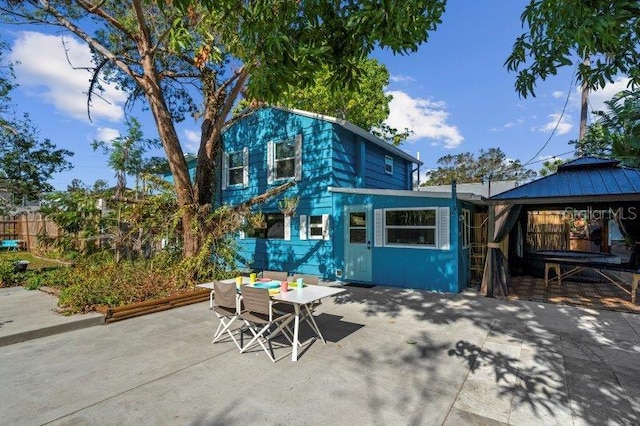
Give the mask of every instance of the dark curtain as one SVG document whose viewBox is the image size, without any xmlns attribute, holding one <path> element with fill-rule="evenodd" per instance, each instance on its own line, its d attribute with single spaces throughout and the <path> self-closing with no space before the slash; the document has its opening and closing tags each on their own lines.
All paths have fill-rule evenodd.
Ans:
<svg viewBox="0 0 640 426">
<path fill-rule="evenodd" d="M 487 296 L 500 297 L 508 296 L 507 279 L 509 273 L 507 263 L 504 254 L 500 248 L 500 243 L 507 238 L 511 230 L 517 222 L 521 209 L 521 205 L 497 205 L 488 207 L 494 209 L 495 213 L 494 230 L 493 235 L 488 236 L 489 241 L 482 282 L 481 287 L 481 292 Z"/>
<path fill-rule="evenodd" d="M 636 206 L 629 207 L 623 207 L 618 210 L 615 218 L 621 233 L 626 240 L 633 244 L 629 264 L 633 267 L 640 265 L 640 209 Z"/>
</svg>

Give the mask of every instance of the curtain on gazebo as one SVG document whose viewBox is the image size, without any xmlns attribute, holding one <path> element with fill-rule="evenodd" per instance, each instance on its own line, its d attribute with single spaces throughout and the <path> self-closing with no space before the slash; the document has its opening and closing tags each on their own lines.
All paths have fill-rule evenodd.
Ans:
<svg viewBox="0 0 640 426">
<path fill-rule="evenodd" d="M 634 245 L 632 249 L 633 250 L 629 262 L 631 266 L 640 266 L 640 209 L 634 206 L 628 207 L 619 209 L 616 215 L 616 221 L 623 236 Z"/>
<path fill-rule="evenodd" d="M 488 247 L 481 287 L 481 292 L 488 296 L 499 297 L 508 295 L 507 283 L 508 269 L 504 254 L 500 248 L 500 243 L 507 238 L 511 230 L 516 223 L 521 210 L 521 205 L 496 205 L 488 207 L 494 209 L 495 214 L 493 235 L 488 235 L 489 241 L 487 247 Z"/>
</svg>

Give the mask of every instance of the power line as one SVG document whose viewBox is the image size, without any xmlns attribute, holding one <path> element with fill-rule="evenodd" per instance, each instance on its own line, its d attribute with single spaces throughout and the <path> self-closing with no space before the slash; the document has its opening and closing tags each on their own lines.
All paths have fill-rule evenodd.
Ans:
<svg viewBox="0 0 640 426">
<path fill-rule="evenodd" d="M 533 160 L 544 150 L 554 135 L 560 124 L 565 113 L 569 100 L 573 86 L 575 78 L 575 69 L 573 74 L 572 72 L 572 77 L 566 99 L 560 115 L 556 124 L 554 128 L 549 136 L 543 145 L 530 160 L 523 164 L 523 166 L 528 166 L 526 165 L 532 164 Z"/>
</svg>

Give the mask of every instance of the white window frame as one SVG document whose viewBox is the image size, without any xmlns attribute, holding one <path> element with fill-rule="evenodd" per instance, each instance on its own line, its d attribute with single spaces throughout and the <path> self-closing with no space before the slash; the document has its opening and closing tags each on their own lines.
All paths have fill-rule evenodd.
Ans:
<svg viewBox="0 0 640 426">
<path fill-rule="evenodd" d="M 300 240 L 327 240 L 330 238 L 329 229 L 329 214 L 319 214 L 317 215 L 300 215 Z M 319 224 L 312 224 L 311 219 L 313 217 L 317 217 L 321 218 Z M 311 229 L 321 229 L 321 235 L 312 235 Z"/>
<path fill-rule="evenodd" d="M 291 217 L 278 212 L 270 212 L 264 213 L 266 221 L 266 216 L 273 215 L 283 216 L 283 237 L 279 238 L 264 236 L 266 237 L 256 237 L 252 235 L 250 236 L 243 231 L 240 237 L 242 239 L 259 239 L 267 241 L 287 241 L 291 240 Z"/>
<path fill-rule="evenodd" d="M 295 136 L 295 138 L 272 141 L 268 142 L 267 151 L 267 179 L 269 184 L 279 182 L 290 180 L 301 181 L 302 177 L 302 135 L 300 134 Z M 294 171 L 292 176 L 276 177 L 277 168 L 277 163 L 281 161 L 289 161 L 293 159 L 294 161 Z M 292 157 L 280 158 L 281 159 L 276 158 L 276 146 L 282 143 L 294 143 L 294 154 Z"/>
<path fill-rule="evenodd" d="M 248 151 L 248 147 L 244 147 L 242 150 L 236 151 L 229 151 L 224 153 L 223 160 L 222 187 L 223 190 L 229 188 L 243 188 L 247 187 L 248 183 L 248 160 L 249 156 Z M 231 156 L 240 152 L 242 156 L 242 183 L 230 184 L 231 171 L 238 168 L 239 170 L 240 166 L 235 167 L 231 168 L 229 163 Z"/>
<path fill-rule="evenodd" d="M 434 207 L 413 207 L 411 208 L 393 208 L 383 209 L 382 226 L 384 247 L 417 248 L 422 249 L 438 249 L 438 209 Z M 393 211 L 421 211 L 423 210 L 429 210 L 435 212 L 435 224 L 432 226 L 387 226 L 386 221 L 386 213 Z M 417 244 L 395 243 L 390 243 L 388 240 L 388 229 L 433 229 L 434 233 L 434 244 Z"/>
<path fill-rule="evenodd" d="M 468 209 L 462 209 L 461 222 L 462 231 L 461 229 L 462 241 L 462 248 L 466 248 L 470 247 L 471 243 L 471 211 Z"/>
<path fill-rule="evenodd" d="M 386 174 L 392 175 L 394 171 L 394 161 L 393 157 L 386 155 L 385 156 L 385 160 L 384 169 Z"/>
</svg>

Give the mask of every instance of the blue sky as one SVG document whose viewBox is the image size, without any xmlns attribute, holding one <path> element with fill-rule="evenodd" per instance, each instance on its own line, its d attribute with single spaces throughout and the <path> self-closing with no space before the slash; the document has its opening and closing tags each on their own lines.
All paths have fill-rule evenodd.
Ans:
<svg viewBox="0 0 640 426">
<path fill-rule="evenodd" d="M 373 56 L 386 65 L 392 78 L 387 89 L 393 96 L 388 124 L 399 129 L 409 128 L 415 134 L 400 147 L 424 162 L 423 171 L 435 167 L 438 159 L 444 155 L 500 147 L 509 158 L 531 163 L 530 167 L 537 171 L 544 159 L 552 156 L 571 157 L 569 141 L 577 138 L 580 112 L 580 93 L 572 79 L 573 69 L 561 69 L 559 74 L 538 85 L 535 98 L 520 99 L 514 89 L 515 74 L 507 72 L 504 63 L 517 36 L 522 32 L 520 16 L 528 0 L 449 1 L 442 23 L 418 51 L 410 55 L 398 56 L 385 51 L 376 51 Z M 65 46 L 73 64 L 80 67 L 90 62 L 89 51 L 84 45 L 67 36 L 64 45 L 59 35 L 44 32 L 44 28 L 0 25 L 0 37 L 12 46 L 11 58 L 21 62 L 15 67 L 20 86 L 12 95 L 19 112 L 28 112 L 39 128 L 42 137 L 51 139 L 57 146 L 75 152 L 73 170 L 56 175 L 51 183 L 58 189 L 64 189 L 75 177 L 90 185 L 99 178 L 114 183 L 113 172 L 107 167 L 107 158 L 100 152 L 94 152 L 89 144 L 95 139 L 110 140 L 126 130 L 122 108 L 126 99 L 125 94 L 112 87 L 105 91 L 105 100 L 95 99 L 92 109 L 92 122 L 86 116 L 86 93 L 90 76 L 87 71 L 71 68 L 64 54 Z M 195 152 L 200 123 L 188 119 L 178 129 L 185 152 Z M 603 109 L 603 102 L 625 87 L 627 81 L 621 77 L 616 83 L 590 95 L 590 110 Z M 149 111 L 136 115 L 144 124 L 145 137 L 157 137 Z"/>
</svg>

